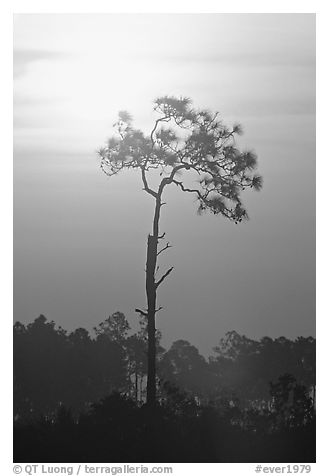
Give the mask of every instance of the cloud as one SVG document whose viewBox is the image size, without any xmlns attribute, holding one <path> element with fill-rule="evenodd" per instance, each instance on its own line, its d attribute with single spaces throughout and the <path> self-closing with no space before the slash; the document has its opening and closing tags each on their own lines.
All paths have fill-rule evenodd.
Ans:
<svg viewBox="0 0 329 476">
<path fill-rule="evenodd" d="M 296 54 L 296 52 L 286 52 L 284 53 L 280 51 L 266 52 L 252 51 L 239 52 L 231 51 L 227 52 L 209 51 L 195 51 L 189 53 L 166 55 L 162 55 L 157 58 L 159 60 L 171 62 L 177 64 L 192 63 L 217 64 L 239 65 L 242 67 L 260 67 L 265 66 L 276 67 L 280 66 L 285 67 L 315 67 L 315 56 L 306 53 L 300 54 Z"/>
<path fill-rule="evenodd" d="M 46 60 L 60 59 L 68 55 L 65 53 L 47 50 L 29 49 L 15 49 L 13 58 L 14 62 L 14 78 L 20 77 L 27 73 L 29 65 L 34 62 Z"/>
</svg>

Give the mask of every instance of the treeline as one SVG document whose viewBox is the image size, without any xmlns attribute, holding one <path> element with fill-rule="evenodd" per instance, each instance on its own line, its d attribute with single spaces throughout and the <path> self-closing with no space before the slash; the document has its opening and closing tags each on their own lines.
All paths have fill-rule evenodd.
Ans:
<svg viewBox="0 0 329 476">
<path fill-rule="evenodd" d="M 132 333 L 125 315 L 117 311 L 96 327 L 92 336 L 83 327 L 69 333 L 42 315 L 26 326 L 17 321 L 14 326 L 14 413 L 16 421 L 54 415 L 60 406 L 70 409 L 75 416 L 90 409 L 91 404 L 99 401 L 115 391 L 139 404 L 144 403 L 147 369 L 147 346 L 145 321 L 141 316 L 140 331 Z M 199 353 L 198 349 L 185 340 L 178 340 L 166 351 L 160 344 L 161 334 L 157 334 L 157 365 L 159 402 L 168 399 L 168 388 L 177 388 L 199 405 L 215 404 L 243 409 L 272 410 L 280 398 L 289 403 L 295 397 L 294 408 L 297 404 L 297 395 L 303 401 L 300 405 L 314 404 L 315 392 L 315 339 L 311 337 L 292 340 L 282 337 L 275 339 L 265 337 L 258 341 L 231 331 L 219 340 L 212 356 L 207 359 Z M 299 409 L 300 415 L 305 410 Z"/>
<path fill-rule="evenodd" d="M 14 328 L 14 461 L 67 462 L 315 462 L 315 341 L 312 337 L 290 340 L 285 338 L 253 340 L 232 331 L 219 340 L 212 356 L 207 359 L 201 355 L 196 347 L 184 340 L 178 340 L 167 350 L 160 345 L 161 333 L 157 332 L 157 387 L 158 401 L 155 408 L 145 405 L 145 392 L 147 369 L 147 330 L 145 319 L 141 316 L 139 332 L 132 333 L 126 317 L 118 311 L 95 328 L 92 336 L 84 329 L 80 328 L 70 333 L 50 322 L 42 315 L 26 326 L 16 321 Z"/>
</svg>

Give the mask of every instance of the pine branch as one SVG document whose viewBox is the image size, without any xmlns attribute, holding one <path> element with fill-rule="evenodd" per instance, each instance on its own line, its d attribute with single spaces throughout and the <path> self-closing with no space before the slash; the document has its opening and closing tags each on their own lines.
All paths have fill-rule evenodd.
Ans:
<svg viewBox="0 0 329 476">
<path fill-rule="evenodd" d="M 150 188 L 149 188 L 146 176 L 145 168 L 146 164 L 145 162 L 144 166 L 141 167 L 142 179 L 144 186 L 144 190 L 151 195 L 156 198 L 157 198 L 157 193 L 153 190 Z"/>
<path fill-rule="evenodd" d="M 204 197 L 198 189 L 190 189 L 185 187 L 182 182 L 181 182 L 174 180 L 173 179 L 173 183 L 174 183 L 181 188 L 181 190 L 185 192 L 196 193 L 201 201 L 202 199 L 203 201 Z"/>
<path fill-rule="evenodd" d="M 167 249 L 172 247 L 169 243 L 168 241 L 166 245 L 166 246 L 160 250 L 157 254 L 157 256 L 158 256 Z"/>
<path fill-rule="evenodd" d="M 148 313 L 147 315 L 147 312 L 144 311 L 137 308 L 136 307 L 135 312 L 136 312 L 140 314 L 145 317 L 147 317 Z"/>
<path fill-rule="evenodd" d="M 171 267 L 171 268 L 167 270 L 165 274 L 155 283 L 155 287 L 158 288 L 158 287 L 172 271 L 174 268 L 175 267 Z"/>
</svg>

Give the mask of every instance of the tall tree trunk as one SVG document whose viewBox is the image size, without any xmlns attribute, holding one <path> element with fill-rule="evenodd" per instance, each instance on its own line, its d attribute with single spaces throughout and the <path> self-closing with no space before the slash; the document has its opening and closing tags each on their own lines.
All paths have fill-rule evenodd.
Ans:
<svg viewBox="0 0 329 476">
<path fill-rule="evenodd" d="M 156 202 L 153 224 L 153 235 L 148 235 L 147 249 L 146 272 L 146 290 L 148 309 L 147 308 L 148 330 L 148 363 L 147 386 L 147 402 L 148 406 L 153 407 L 156 402 L 156 329 L 155 325 L 156 303 L 156 290 L 155 275 L 157 259 L 157 251 L 159 232 L 159 223 L 161 202 L 159 195 Z"/>
<path fill-rule="evenodd" d="M 135 400 L 137 403 L 138 399 L 138 378 L 137 365 L 136 363 L 135 374 Z"/>
<path fill-rule="evenodd" d="M 147 404 L 150 406 L 154 406 L 156 399 L 156 355 L 155 332 L 156 331 L 155 324 L 156 296 L 155 275 L 155 271 L 157 252 L 157 238 L 149 234 L 148 238 L 146 270 L 146 289 L 148 308 L 148 363 L 147 386 Z"/>
</svg>

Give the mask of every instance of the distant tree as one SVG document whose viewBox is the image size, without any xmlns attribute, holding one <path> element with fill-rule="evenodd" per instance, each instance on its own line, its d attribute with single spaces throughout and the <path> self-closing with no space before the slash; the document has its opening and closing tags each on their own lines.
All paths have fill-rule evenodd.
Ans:
<svg viewBox="0 0 329 476">
<path fill-rule="evenodd" d="M 127 367 L 128 365 L 126 347 L 128 334 L 130 327 L 128 322 L 124 314 L 120 312 L 115 312 L 93 329 L 96 333 L 95 352 L 94 358 L 96 365 L 94 370 L 97 380 L 100 384 L 103 395 L 109 393 L 114 390 L 122 391 L 126 389 L 128 384 Z"/>
<path fill-rule="evenodd" d="M 141 400 L 142 390 L 142 385 L 143 379 L 147 372 L 147 344 L 141 336 L 137 334 L 133 334 L 132 336 L 129 336 L 126 342 L 126 347 L 128 358 L 128 364 L 130 379 L 131 380 L 134 398 L 137 401 Z"/>
<path fill-rule="evenodd" d="M 306 425 L 312 421 L 314 417 L 314 407 L 312 399 L 309 394 L 306 387 L 297 383 L 296 380 L 292 375 L 285 373 L 279 377 L 278 382 L 270 382 L 270 392 L 273 402 L 274 429 L 282 429 L 292 427 L 298 427 Z"/>
<path fill-rule="evenodd" d="M 257 342 L 244 336 L 239 334 L 235 331 L 230 331 L 226 333 L 224 338 L 220 339 L 219 345 L 213 348 L 214 352 L 222 357 L 235 360 L 239 357 L 249 355 L 253 353 L 257 350 L 258 346 Z"/>
<path fill-rule="evenodd" d="M 208 395 L 213 384 L 213 379 L 208 367 L 206 359 L 199 353 L 198 349 L 187 341 L 183 340 L 178 340 L 173 343 L 171 347 L 162 357 L 159 367 L 159 373 L 164 382 L 168 382 L 177 387 L 182 391 L 187 393 L 200 399 Z"/>
<path fill-rule="evenodd" d="M 45 316 L 41 315 L 25 327 L 21 323 L 16 323 L 14 327 L 14 401 L 15 413 L 33 414 L 42 412 L 46 413 L 54 409 L 59 401 L 66 395 L 67 387 L 65 379 L 67 335 L 65 330 L 60 327 L 56 328 L 53 321 L 48 322 Z"/>
<path fill-rule="evenodd" d="M 92 401 L 96 401 L 115 390 L 126 391 L 129 383 L 127 369 L 128 365 L 127 334 L 129 326 L 125 316 L 121 313 L 114 313 L 96 328 L 96 338 L 92 339 L 86 329 L 79 328 L 68 334 L 62 327 L 57 327 L 53 321 L 47 321 L 46 317 L 42 315 L 26 326 L 17 321 L 14 326 L 14 410 L 16 417 L 31 417 L 42 414 L 49 416 L 54 415 L 59 405 L 64 405 L 76 414 L 80 411 L 85 410 Z"/>
<path fill-rule="evenodd" d="M 68 339 L 66 357 L 65 375 L 67 384 L 67 397 L 64 403 L 77 411 L 84 410 L 88 403 L 97 399 L 102 395 L 99 389 L 100 385 L 95 378 L 97 371 L 95 363 L 95 343 L 91 338 L 87 330 L 83 328 L 78 328 L 68 335 Z M 61 400 L 63 401 L 63 396 Z"/>
<path fill-rule="evenodd" d="M 69 341 L 73 344 L 75 345 L 82 346 L 90 344 L 91 340 L 89 333 L 86 329 L 82 328 L 77 328 L 77 329 L 70 333 L 68 337 Z"/>
<path fill-rule="evenodd" d="M 250 339 L 243 335 L 239 335 L 236 331 L 229 331 L 214 349 L 215 355 L 210 357 L 210 369 L 217 377 L 216 392 L 233 392 L 238 395 L 240 400 L 248 403 L 262 400 L 269 403 L 270 397 L 268 382 L 277 380 L 282 374 L 289 374 L 294 377 L 299 385 L 303 385 L 309 390 L 314 392 L 315 380 L 315 339 L 311 337 L 305 338 L 298 338 L 294 341 L 281 336 L 275 339 L 264 337 L 258 341 Z"/>
<path fill-rule="evenodd" d="M 184 192 L 191 193 L 197 198 L 199 213 L 208 210 L 216 215 L 221 215 L 237 223 L 247 218 L 247 213 L 241 201 L 241 191 L 248 187 L 260 190 L 262 183 L 261 177 L 252 173 L 257 164 L 256 155 L 251 151 L 241 152 L 236 148 L 235 136 L 241 133 L 241 127 L 235 124 L 232 129 L 227 127 L 218 119 L 218 113 L 212 113 L 206 110 L 196 110 L 191 107 L 191 99 L 183 97 L 163 96 L 154 100 L 154 110 L 159 114 L 149 135 L 132 127 L 132 117 L 125 111 L 119 112 L 119 118 L 115 125 L 118 135 L 109 139 L 106 146 L 99 151 L 101 169 L 109 176 L 115 175 L 125 169 L 136 169 L 140 172 L 144 191 L 152 197 L 155 205 L 152 228 L 147 240 L 146 280 L 147 310 L 137 310 L 148 319 L 148 364 L 147 401 L 150 406 L 154 406 L 156 399 L 156 328 L 155 324 L 157 292 L 158 288 L 172 271 L 173 267 L 169 268 L 160 278 L 156 280 L 157 262 L 159 255 L 170 247 L 168 242 L 159 250 L 159 240 L 164 239 L 166 233 L 159 233 L 160 209 L 164 205 L 163 194 L 167 186 L 173 184 Z M 157 186 L 152 188 L 150 184 L 150 176 L 155 170 L 159 173 Z M 191 180 L 196 180 L 195 184 L 190 185 Z"/>
<path fill-rule="evenodd" d="M 128 333 L 130 329 L 130 326 L 124 314 L 118 311 L 111 315 L 97 327 L 94 327 L 94 330 L 97 336 L 101 336 L 100 335 L 108 337 L 111 340 L 119 344 L 123 343 L 127 337 Z"/>
<path fill-rule="evenodd" d="M 312 337 L 303 338 L 305 337 L 299 337 L 295 340 L 294 349 L 294 353 L 296 361 L 296 369 L 294 373 L 297 379 L 301 381 L 304 386 L 308 387 L 312 387 L 314 393 L 315 389 L 315 376 L 316 354 L 315 348 L 316 344 L 315 339 Z"/>
</svg>

